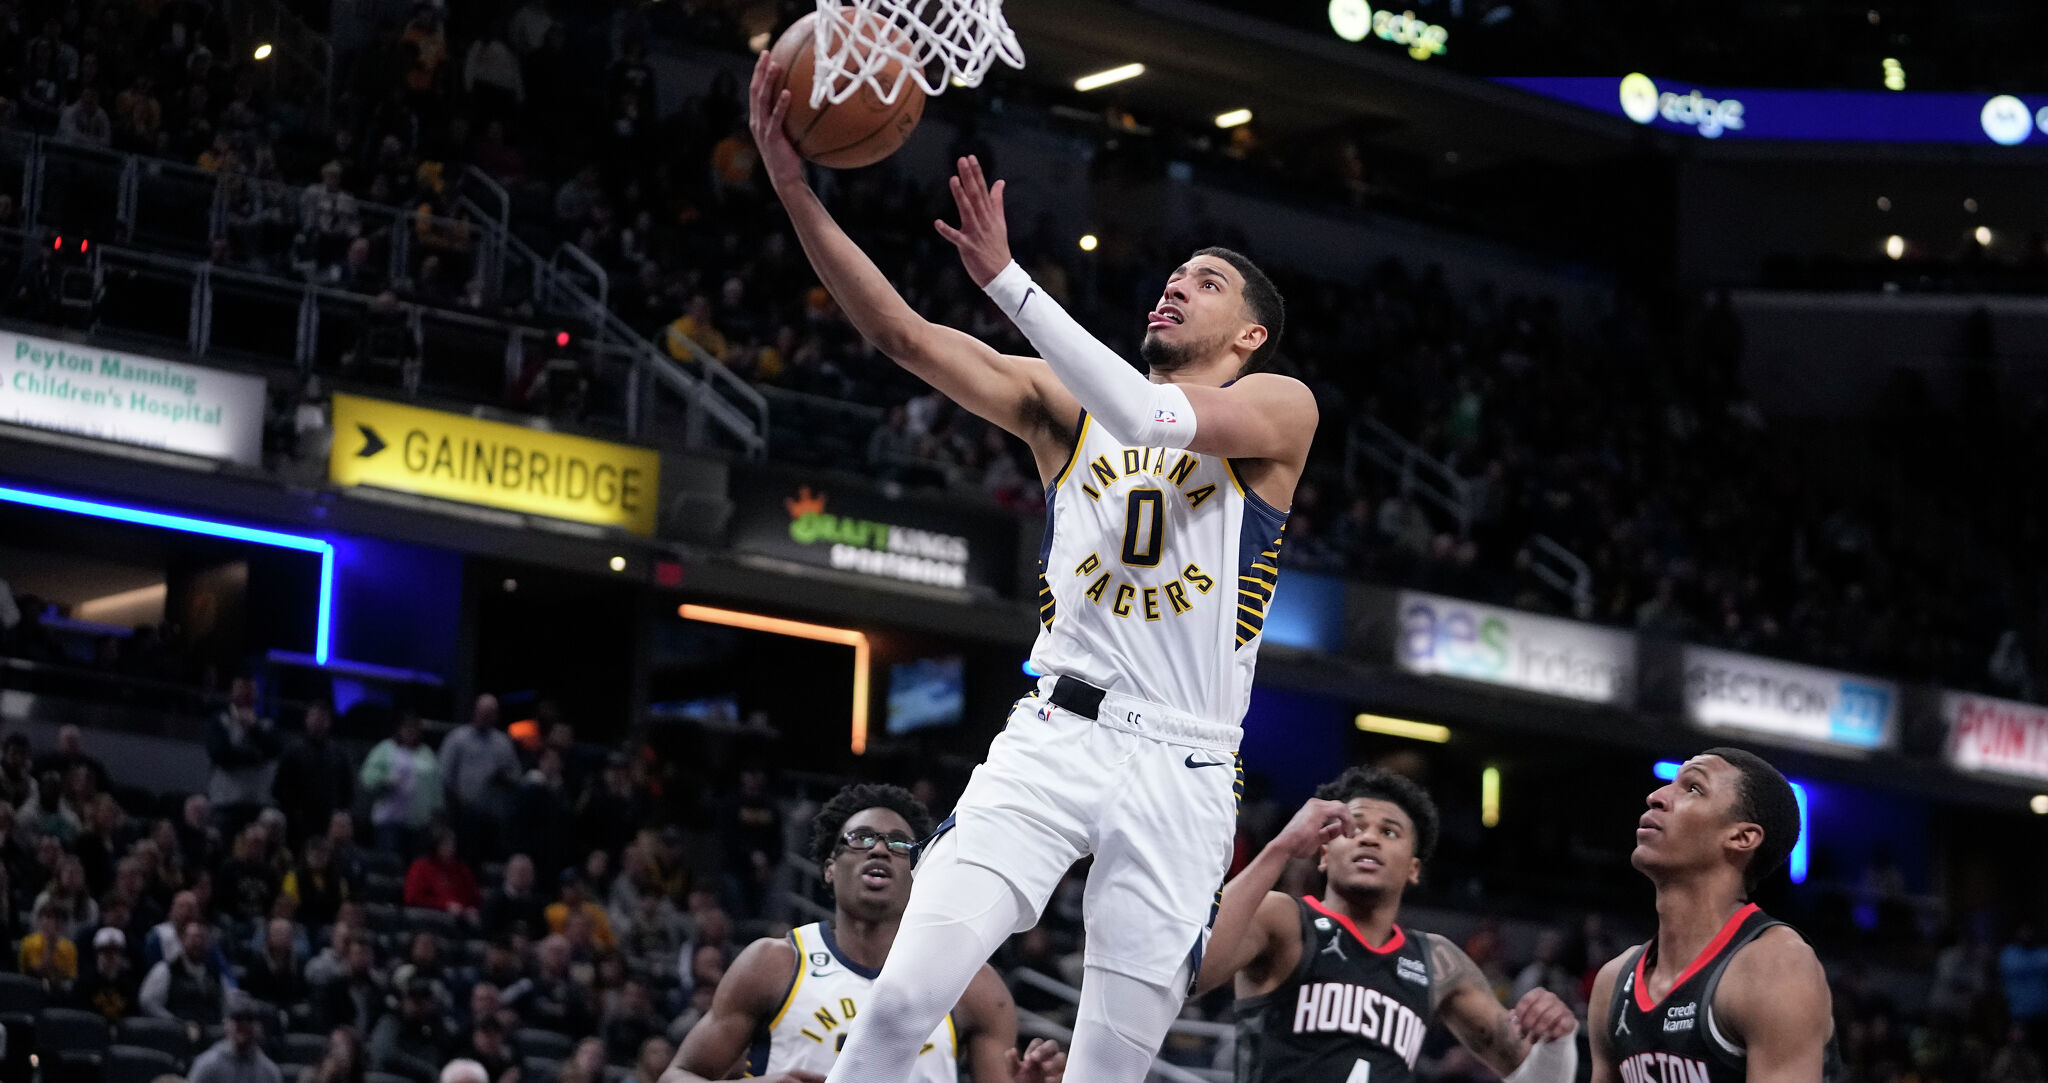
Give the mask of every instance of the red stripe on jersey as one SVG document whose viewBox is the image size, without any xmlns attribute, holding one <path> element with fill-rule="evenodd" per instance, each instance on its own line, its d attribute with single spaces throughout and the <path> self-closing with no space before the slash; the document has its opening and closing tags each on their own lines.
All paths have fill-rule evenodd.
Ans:
<svg viewBox="0 0 2048 1083">
<path fill-rule="evenodd" d="M 1726 947 L 1742 924 L 1758 910 L 1757 904 L 1751 903 L 1738 910 L 1724 925 L 1714 938 L 1691 962 L 1667 990 L 1666 995 L 1681 986 L 1713 961 Z M 1637 1005 L 1642 1012 L 1653 1012 L 1662 1000 L 1650 1001 L 1643 969 L 1650 953 L 1647 948 L 1637 956 L 1634 977 L 1634 992 Z"/>
<path fill-rule="evenodd" d="M 1392 934 L 1384 945 L 1376 947 L 1367 940 L 1349 918 L 1328 909 L 1317 898 L 1304 896 L 1304 902 L 1315 911 L 1334 920 L 1352 935 L 1366 949 L 1376 954 L 1385 955 L 1397 952 L 1405 943 L 1405 934 L 1398 925 L 1393 926 Z"/>
</svg>

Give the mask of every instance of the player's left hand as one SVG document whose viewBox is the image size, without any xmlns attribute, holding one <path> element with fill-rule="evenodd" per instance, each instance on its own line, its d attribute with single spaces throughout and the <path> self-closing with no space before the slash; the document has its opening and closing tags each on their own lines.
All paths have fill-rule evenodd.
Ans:
<svg viewBox="0 0 2048 1083">
<path fill-rule="evenodd" d="M 1053 1040 L 1041 1038 L 1032 1041 L 1021 1057 L 1014 1048 L 1008 1051 L 1007 1060 L 1013 1083 L 1060 1083 L 1066 1064 L 1066 1055 Z"/>
<path fill-rule="evenodd" d="M 960 211 L 961 223 L 957 229 L 941 220 L 934 223 L 938 233 L 959 250 L 964 267 L 978 286 L 986 287 L 1011 261 L 1003 199 L 1004 181 L 988 184 L 976 157 L 968 156 L 957 160 L 957 174 L 949 180 L 951 192 Z"/>
<path fill-rule="evenodd" d="M 1522 1035 L 1531 1042 L 1551 1041 L 1567 1038 L 1575 1032 L 1577 1024 L 1571 1008 L 1552 991 L 1537 987 L 1525 994 L 1512 1010 L 1511 1014 Z"/>
</svg>

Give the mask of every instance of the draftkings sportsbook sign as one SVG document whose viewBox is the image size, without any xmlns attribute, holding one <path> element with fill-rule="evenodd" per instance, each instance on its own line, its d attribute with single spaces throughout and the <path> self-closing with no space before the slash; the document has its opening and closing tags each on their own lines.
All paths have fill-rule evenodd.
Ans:
<svg viewBox="0 0 2048 1083">
<path fill-rule="evenodd" d="M 1015 552 L 1015 527 L 996 513 L 938 501 L 886 499 L 874 486 L 846 478 L 773 468 L 735 467 L 732 474 L 734 512 L 731 545 L 739 551 L 848 573 L 881 581 L 1010 594 Z"/>
</svg>

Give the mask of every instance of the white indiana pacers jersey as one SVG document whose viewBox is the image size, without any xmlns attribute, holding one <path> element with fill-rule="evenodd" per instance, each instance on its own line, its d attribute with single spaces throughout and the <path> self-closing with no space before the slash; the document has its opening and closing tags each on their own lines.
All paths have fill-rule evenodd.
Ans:
<svg viewBox="0 0 2048 1083">
<path fill-rule="evenodd" d="M 783 1004 L 755 1040 L 745 1072 L 747 1076 L 770 1076 L 794 1070 L 829 1073 L 854 1021 L 868 1001 L 868 992 L 878 972 L 854 964 L 839 951 L 828 923 L 813 923 L 791 931 L 790 938 L 798 956 L 798 969 Z M 953 1020 L 950 1012 L 922 1049 L 905 1083 L 957 1083 L 959 1048 Z"/>
<path fill-rule="evenodd" d="M 1247 708 L 1257 652 L 1277 578 L 1286 513 L 1273 508 L 1243 485 L 1233 464 L 1225 458 L 1165 448 L 1126 447 L 1084 413 L 1072 457 L 1048 490 L 1045 534 L 1041 545 L 1039 605 L 1042 629 L 1031 656 L 1034 668 L 1171 708 L 1218 725 L 1239 725 Z"/>
</svg>

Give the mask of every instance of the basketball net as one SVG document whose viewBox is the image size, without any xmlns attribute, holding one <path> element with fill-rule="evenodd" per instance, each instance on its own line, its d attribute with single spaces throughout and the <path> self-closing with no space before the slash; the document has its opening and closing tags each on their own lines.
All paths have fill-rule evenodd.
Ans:
<svg viewBox="0 0 2048 1083">
<path fill-rule="evenodd" d="M 950 83 L 968 87 L 978 86 L 996 59 L 1021 70 L 1025 61 L 1020 47 L 1001 12 L 1003 0 L 817 0 L 816 65 L 810 96 L 812 108 L 843 102 L 865 86 L 871 88 L 885 104 L 895 102 L 906 79 L 915 79 L 928 96 L 942 93 Z"/>
</svg>

